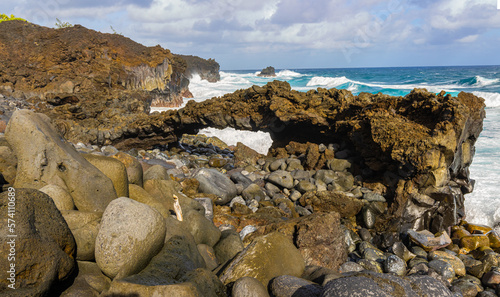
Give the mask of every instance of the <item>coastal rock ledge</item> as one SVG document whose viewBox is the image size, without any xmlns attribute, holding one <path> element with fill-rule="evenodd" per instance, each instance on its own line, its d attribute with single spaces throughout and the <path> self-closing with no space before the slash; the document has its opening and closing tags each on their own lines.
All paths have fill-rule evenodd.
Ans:
<svg viewBox="0 0 500 297">
<path fill-rule="evenodd" d="M 364 93 L 354 96 L 348 90 L 326 89 L 320 88 L 304 93 L 292 90 L 287 82 L 274 81 L 262 87 L 255 86 L 203 102 L 189 101 L 186 107 L 176 112 L 164 113 L 165 121 L 172 121 L 177 133 L 192 132 L 207 126 L 218 128 L 232 127 L 237 129 L 269 132 L 274 142 L 270 154 L 283 158 L 292 155 L 303 155 L 303 164 L 313 169 L 321 169 L 334 156 L 319 155 L 318 144 L 341 143 L 343 147 L 335 152 L 335 157 L 350 160 L 355 165 L 351 170 L 354 176 L 360 176 L 365 182 L 365 187 L 373 187 L 387 199 L 389 209 L 387 214 L 376 216 L 374 226 L 379 231 L 400 231 L 409 229 L 420 230 L 427 229 L 436 233 L 456 224 L 465 216 L 464 205 L 464 195 L 472 191 L 474 182 L 469 179 L 469 168 L 475 151 L 474 145 L 481 131 L 485 114 L 484 99 L 463 92 L 454 97 L 444 92 L 435 94 L 422 89 L 416 89 L 406 96 L 402 97 Z"/>
</svg>

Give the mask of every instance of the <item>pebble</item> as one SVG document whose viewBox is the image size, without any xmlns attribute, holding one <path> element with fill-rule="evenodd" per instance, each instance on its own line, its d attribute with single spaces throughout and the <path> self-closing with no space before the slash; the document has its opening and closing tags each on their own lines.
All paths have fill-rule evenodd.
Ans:
<svg viewBox="0 0 500 297">
<path fill-rule="evenodd" d="M 399 257 L 395 255 L 392 255 L 388 257 L 384 263 L 384 268 L 385 272 L 389 273 L 393 273 L 397 275 L 401 276 L 405 275 L 406 269 L 406 264 L 404 260 Z"/>
</svg>

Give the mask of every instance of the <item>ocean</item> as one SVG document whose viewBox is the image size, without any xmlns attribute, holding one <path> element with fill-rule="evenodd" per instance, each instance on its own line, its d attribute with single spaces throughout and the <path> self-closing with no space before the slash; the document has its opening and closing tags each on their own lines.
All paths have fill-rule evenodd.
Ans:
<svg viewBox="0 0 500 297">
<path fill-rule="evenodd" d="M 455 66 L 453 67 L 419 67 L 373 68 L 317 69 L 276 69 L 277 76 L 273 78 L 258 77 L 259 70 L 220 71 L 221 79 L 218 83 L 210 83 L 197 77 L 192 78 L 189 87 L 194 96 L 192 100 L 201 101 L 255 85 L 264 85 L 271 80 L 283 80 L 289 82 L 292 88 L 299 91 L 305 91 L 319 87 L 330 88 L 347 89 L 356 95 L 362 92 L 376 93 L 381 92 L 385 94 L 396 96 L 403 96 L 407 94 L 414 88 L 425 88 L 429 91 L 438 93 L 443 90 L 455 96 L 461 91 L 470 92 L 485 99 L 486 106 L 486 117 L 483 130 L 476 144 L 476 153 L 472 164 L 470 168 L 471 178 L 476 180 L 474 192 L 466 196 L 466 221 L 475 223 L 488 225 L 500 230 L 500 66 Z M 267 133 L 259 132 L 236 131 L 232 129 L 220 130 L 209 128 L 199 132 L 212 136 L 217 136 L 229 144 L 235 144 L 238 140 L 265 154 L 270 146 L 272 141 Z"/>
</svg>

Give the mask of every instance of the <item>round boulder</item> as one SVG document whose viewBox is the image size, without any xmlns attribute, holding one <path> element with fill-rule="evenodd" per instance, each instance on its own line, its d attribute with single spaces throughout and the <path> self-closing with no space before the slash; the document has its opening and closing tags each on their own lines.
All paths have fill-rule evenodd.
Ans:
<svg viewBox="0 0 500 297">
<path fill-rule="evenodd" d="M 111 278 L 121 278 L 138 272 L 146 266 L 151 258 L 157 254 L 163 246 L 166 230 L 164 219 L 161 214 L 149 206 L 125 197 L 121 197 L 112 201 L 105 210 L 101 221 L 101 225 L 96 239 L 95 258 L 98 265 L 105 274 Z"/>
<path fill-rule="evenodd" d="M 73 202 L 73 198 L 71 196 L 66 190 L 61 187 L 56 185 L 51 184 L 41 188 L 40 191 L 43 192 L 51 197 L 54 202 L 56 206 L 60 211 L 67 210 L 72 210 L 76 207 L 75 206 Z"/>
</svg>

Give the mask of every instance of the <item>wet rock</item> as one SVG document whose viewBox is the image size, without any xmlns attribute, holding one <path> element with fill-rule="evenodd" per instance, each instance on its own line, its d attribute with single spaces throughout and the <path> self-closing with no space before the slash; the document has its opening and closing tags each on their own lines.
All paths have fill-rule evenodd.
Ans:
<svg viewBox="0 0 500 297">
<path fill-rule="evenodd" d="M 442 276 L 449 281 L 451 281 L 451 279 L 455 277 L 455 272 L 452 265 L 447 262 L 443 261 L 445 260 L 433 260 L 428 263 L 428 266 L 433 269 L 440 275 Z"/>
<path fill-rule="evenodd" d="M 493 270 L 491 271 L 487 272 L 483 275 L 482 280 L 482 284 L 488 287 L 494 287 L 500 284 L 500 272 L 495 270 Z"/>
<path fill-rule="evenodd" d="M 466 269 L 464 263 L 457 257 L 445 251 L 430 251 L 428 255 L 428 259 L 431 260 L 435 260 L 439 259 L 449 263 L 450 264 L 451 264 L 457 276 L 465 276 L 466 274 Z"/>
<path fill-rule="evenodd" d="M 397 275 L 401 276 L 405 275 L 406 271 L 406 264 L 404 260 L 399 257 L 395 255 L 392 255 L 388 257 L 384 263 L 384 271 L 388 273 L 393 273 Z"/>
<path fill-rule="evenodd" d="M 452 292 L 456 292 L 461 294 L 464 297 L 475 297 L 482 290 L 481 286 L 470 281 L 465 279 L 460 279 L 453 282 L 451 288 L 450 288 Z"/>
<path fill-rule="evenodd" d="M 58 134 L 47 116 L 26 110 L 18 110 L 12 115 L 5 134 L 7 139 L 18 159 L 18 169 L 14 187 L 19 188 L 32 188 L 39 189 L 48 184 L 55 184 L 68 189 L 77 208 L 82 211 L 103 211 L 112 199 L 116 199 L 116 193 L 110 179 L 86 160 L 69 144 Z"/>
<path fill-rule="evenodd" d="M 121 197 L 112 201 L 103 214 L 99 231 L 96 240 L 96 244 L 95 254 L 96 262 L 104 273 L 111 278 L 117 277 L 122 278 L 138 272 L 146 266 L 151 258 L 162 249 L 166 231 L 164 219 L 157 211 L 146 205 L 125 197 Z"/>
<path fill-rule="evenodd" d="M 489 247 L 490 244 L 488 236 L 480 234 L 473 234 L 469 236 L 463 236 L 460 240 L 460 246 L 469 250 L 469 251 L 474 250 L 480 247 Z"/>
<path fill-rule="evenodd" d="M 0 237 L 0 252 L 3 256 L 0 260 L 0 264 L 4 269 L 4 276 L 0 280 L 0 295 L 17 296 L 40 296 L 47 295 L 50 288 L 69 277 L 75 268 L 76 245 L 73 236 L 64 219 L 49 196 L 37 190 L 17 188 L 13 190 L 0 193 L 0 210 L 4 215 L 0 216 L 0 221 L 4 227 L 4 235 Z M 7 221 L 14 218 L 15 222 L 15 232 L 10 232 L 6 227 L 13 223 Z M 15 253 L 15 263 L 9 260 L 9 255 Z M 11 264 L 15 264 L 14 272 L 9 272 Z M 12 208 L 12 197 L 15 197 L 15 206 Z M 14 284 L 15 290 L 7 286 Z M 17 237 L 9 237 L 10 233 Z M 16 279 L 9 280 L 12 276 Z M 9 201 L 11 207 L 9 212 Z M 12 216 L 7 215 L 11 212 Z"/>
<path fill-rule="evenodd" d="M 277 232 L 275 232 L 256 239 L 243 250 L 239 255 L 234 258 L 222 272 L 220 276 L 221 281 L 226 284 L 245 276 L 255 277 L 266 287 L 269 281 L 274 277 L 285 274 L 299 276 L 303 273 L 305 266 L 304 261 L 300 253 L 288 238 Z"/>
<path fill-rule="evenodd" d="M 383 268 L 382 263 L 371 260 L 364 259 L 360 259 L 357 263 L 364 267 L 364 269 L 372 271 L 378 273 L 383 273 Z"/>
<path fill-rule="evenodd" d="M 199 190 L 204 193 L 217 195 L 220 198 L 215 201 L 216 204 L 221 205 L 228 203 L 231 199 L 235 197 L 237 192 L 236 188 L 234 184 L 228 177 L 214 169 L 207 169 L 203 168 L 196 171 L 192 176 L 197 179 L 200 183 Z"/>
<path fill-rule="evenodd" d="M 272 279 L 269 285 L 270 291 L 273 296 L 280 297 L 309 297 L 320 296 L 322 291 L 322 287 L 314 282 L 303 279 L 298 277 L 287 275 L 282 275 Z"/>
<path fill-rule="evenodd" d="M 428 231 L 427 230 L 419 231 L 408 230 L 407 232 L 411 240 L 427 251 L 435 250 L 441 248 L 445 247 L 451 244 L 451 240 L 446 232 L 441 232 L 435 235 Z"/>
<path fill-rule="evenodd" d="M 252 277 L 242 277 L 235 282 L 232 291 L 232 297 L 269 297 L 266 287 L 258 280 Z"/>
</svg>

